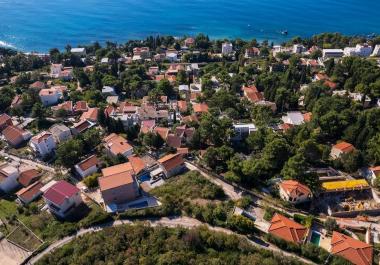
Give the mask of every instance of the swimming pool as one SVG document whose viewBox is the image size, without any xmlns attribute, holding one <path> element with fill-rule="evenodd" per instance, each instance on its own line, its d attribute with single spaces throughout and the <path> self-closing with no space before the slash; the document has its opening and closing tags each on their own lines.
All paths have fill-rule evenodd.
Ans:
<svg viewBox="0 0 380 265">
<path fill-rule="evenodd" d="M 315 245 L 319 246 L 321 237 L 321 234 L 319 232 L 313 231 L 312 230 L 311 239 L 310 237 L 310 242 Z"/>
<path fill-rule="evenodd" d="M 140 176 L 139 181 L 141 182 L 150 181 L 151 178 L 149 174 L 144 175 Z"/>
</svg>

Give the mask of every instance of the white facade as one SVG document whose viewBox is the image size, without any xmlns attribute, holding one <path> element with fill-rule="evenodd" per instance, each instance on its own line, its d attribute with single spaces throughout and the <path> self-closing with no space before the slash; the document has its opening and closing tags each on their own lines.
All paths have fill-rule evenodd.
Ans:
<svg viewBox="0 0 380 265">
<path fill-rule="evenodd" d="M 86 51 L 85 48 L 72 48 L 71 51 L 71 53 L 76 55 L 79 56 L 84 56 L 86 55 Z"/>
<path fill-rule="evenodd" d="M 56 148 L 56 146 L 54 138 L 52 134 L 48 132 L 45 131 L 31 138 L 30 145 L 36 154 L 42 157 L 44 157 L 47 155 L 51 154 Z"/>
<path fill-rule="evenodd" d="M 97 172 L 98 170 L 98 166 L 97 162 L 99 161 L 97 159 L 94 155 L 86 159 L 75 165 L 75 169 L 78 174 L 83 178 L 84 178 Z"/>
<path fill-rule="evenodd" d="M 58 78 L 60 77 L 63 70 L 63 65 L 61 64 L 52 64 L 50 68 L 50 74 L 52 78 Z"/>
<path fill-rule="evenodd" d="M 256 126 L 252 123 L 248 123 L 250 124 L 235 124 L 233 125 L 235 134 L 233 138 L 231 139 L 234 140 L 239 141 L 245 138 L 250 134 L 253 132 L 257 131 L 257 130 Z"/>
<path fill-rule="evenodd" d="M 307 49 L 301 44 L 294 44 L 293 47 L 293 53 L 298 54 L 300 54 L 306 51 Z"/>
<path fill-rule="evenodd" d="M 98 169 L 97 165 L 95 165 L 85 170 L 82 170 L 80 166 L 79 165 L 78 163 L 76 166 L 75 164 L 75 169 L 78 174 L 83 178 L 84 178 L 97 172 L 98 170 Z"/>
<path fill-rule="evenodd" d="M 178 55 L 175 53 L 169 53 L 166 55 L 166 59 L 167 59 L 171 62 L 177 62 L 178 60 Z"/>
<path fill-rule="evenodd" d="M 302 113 L 298 111 L 293 111 L 295 112 L 288 112 L 287 115 L 283 116 L 282 117 L 282 121 L 287 124 L 298 125 L 300 125 L 304 123 L 304 117 Z"/>
<path fill-rule="evenodd" d="M 222 46 L 222 54 L 227 55 L 232 53 L 233 51 L 233 47 L 232 43 L 226 42 L 227 43 L 223 43 Z"/>
<path fill-rule="evenodd" d="M 12 166 L 7 164 L 4 164 L 0 166 L 0 188 L 3 192 L 8 193 L 12 191 L 18 187 L 19 185 L 18 181 L 19 173 L 18 169 Z"/>
<path fill-rule="evenodd" d="M 52 89 L 42 89 L 39 93 L 40 99 L 42 103 L 44 106 L 48 106 L 57 104 L 62 95 L 58 90 Z"/>
<path fill-rule="evenodd" d="M 376 44 L 378 45 L 375 45 L 374 49 L 371 55 L 372 56 L 380 56 L 380 44 Z"/>
<path fill-rule="evenodd" d="M 301 203 L 310 200 L 310 194 L 292 194 L 288 191 L 282 188 L 280 184 L 279 191 L 280 197 L 284 200 L 292 203 L 295 204 Z"/>
<path fill-rule="evenodd" d="M 62 124 L 55 124 L 48 130 L 51 132 L 56 143 L 60 143 L 68 140 L 72 138 L 72 136 L 70 128 Z"/>
<path fill-rule="evenodd" d="M 68 198 L 65 198 L 64 202 L 60 205 L 58 205 L 44 197 L 45 202 L 49 208 L 50 211 L 60 217 L 64 218 L 67 214 L 69 212 L 70 208 L 75 207 L 81 204 L 83 202 L 82 201 L 79 190 L 76 194 Z"/>
<path fill-rule="evenodd" d="M 345 52 L 341 49 L 323 49 L 322 52 L 324 58 L 338 58 L 343 57 L 344 53 Z"/>
<path fill-rule="evenodd" d="M 357 43 L 356 47 L 346 47 L 344 50 L 344 55 L 347 56 L 352 56 L 367 57 L 371 55 L 372 51 L 372 46 L 370 46 L 367 44 L 362 44 L 364 45 L 358 44 Z"/>
<path fill-rule="evenodd" d="M 102 94 L 106 95 L 115 96 L 117 95 L 114 88 L 110 86 L 104 86 L 102 89 Z"/>
</svg>

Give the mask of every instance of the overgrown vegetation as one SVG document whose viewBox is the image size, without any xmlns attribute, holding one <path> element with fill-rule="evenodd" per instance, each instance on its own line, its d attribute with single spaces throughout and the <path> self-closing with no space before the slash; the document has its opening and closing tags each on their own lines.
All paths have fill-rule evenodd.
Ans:
<svg viewBox="0 0 380 265">
<path fill-rule="evenodd" d="M 73 265 L 78 264 L 113 264 L 134 265 L 138 264 L 153 265 L 178 265 L 182 264 L 203 265 L 209 264 L 232 265 L 242 265 L 246 264 L 255 265 L 272 265 L 276 264 L 297 265 L 302 263 L 294 259 L 287 257 L 278 255 L 266 250 L 258 249 L 249 244 L 246 240 L 236 236 L 228 235 L 209 230 L 203 227 L 190 230 L 181 229 L 157 228 L 146 227 L 139 225 L 137 226 L 125 226 L 114 228 L 108 228 L 103 231 L 84 236 L 66 245 L 49 255 L 42 258 L 37 264 L 41 265 L 56 264 L 64 265 L 69 264 Z"/>
</svg>

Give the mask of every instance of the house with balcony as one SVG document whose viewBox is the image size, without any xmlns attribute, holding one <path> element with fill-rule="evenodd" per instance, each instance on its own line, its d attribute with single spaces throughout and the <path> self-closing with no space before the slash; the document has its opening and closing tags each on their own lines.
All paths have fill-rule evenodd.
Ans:
<svg viewBox="0 0 380 265">
<path fill-rule="evenodd" d="M 106 151 L 109 156 L 114 157 L 118 157 L 116 156 L 121 155 L 126 158 L 132 155 L 133 153 L 133 147 L 129 144 L 127 140 L 121 136 L 114 133 L 113 133 L 103 139 L 103 144 Z"/>
<path fill-rule="evenodd" d="M 75 186 L 66 181 L 62 180 L 57 182 L 52 185 L 44 192 L 43 197 L 45 202 L 51 213 L 61 218 L 65 218 L 77 207 L 82 203 L 82 199 L 80 195 L 80 190 Z"/>
<path fill-rule="evenodd" d="M 50 132 L 46 131 L 43 131 L 37 135 L 32 137 L 29 144 L 32 148 L 36 155 L 40 157 L 45 157 L 53 153 L 56 148 L 56 144 L 53 136 Z"/>
</svg>

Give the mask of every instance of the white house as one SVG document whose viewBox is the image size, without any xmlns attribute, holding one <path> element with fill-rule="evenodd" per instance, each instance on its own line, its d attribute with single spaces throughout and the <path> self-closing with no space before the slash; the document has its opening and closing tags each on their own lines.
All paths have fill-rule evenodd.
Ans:
<svg viewBox="0 0 380 265">
<path fill-rule="evenodd" d="M 19 173 L 18 169 L 6 163 L 5 163 L 1 165 L 0 166 L 0 188 L 3 192 L 8 193 L 17 188 L 19 185 L 18 181 Z"/>
<path fill-rule="evenodd" d="M 104 95 L 111 96 L 115 96 L 117 95 L 115 91 L 114 87 L 108 86 L 104 86 L 102 89 L 102 94 Z"/>
<path fill-rule="evenodd" d="M 371 55 L 372 56 L 377 57 L 375 56 L 380 56 L 380 44 L 376 44 L 378 45 L 375 45 L 374 49 Z"/>
<path fill-rule="evenodd" d="M 53 78 L 59 78 L 61 76 L 63 69 L 63 65 L 61 64 L 52 64 L 50 67 L 50 76 Z"/>
<path fill-rule="evenodd" d="M 127 158 L 133 154 L 133 146 L 130 145 L 126 139 L 121 136 L 114 133 L 113 133 L 103 139 L 105 149 L 110 156 L 115 157 L 119 155 L 122 155 Z"/>
<path fill-rule="evenodd" d="M 68 140 L 72 138 L 72 136 L 70 128 L 63 124 L 54 124 L 49 130 L 50 132 L 53 136 L 56 142 L 57 143 L 61 143 Z"/>
<path fill-rule="evenodd" d="M 47 89 L 44 89 L 40 90 L 39 95 L 41 101 L 44 106 L 48 106 L 57 104 L 59 100 L 63 95 L 62 96 L 62 92 L 57 89 L 51 88 Z"/>
<path fill-rule="evenodd" d="M 293 53 L 298 54 L 302 54 L 300 53 L 306 52 L 307 48 L 306 50 L 306 47 L 301 44 L 294 44 L 293 47 Z"/>
<path fill-rule="evenodd" d="M 345 52 L 341 49 L 324 49 L 322 50 L 323 58 L 339 58 L 343 57 L 344 53 Z"/>
<path fill-rule="evenodd" d="M 62 180 L 55 183 L 44 192 L 43 197 L 47 206 L 51 212 L 59 217 L 64 218 L 69 215 L 72 210 L 83 202 L 80 195 L 80 190 L 75 186 L 63 180 Z"/>
<path fill-rule="evenodd" d="M 72 48 L 71 51 L 71 53 L 81 57 L 84 56 L 86 56 L 86 49 L 84 48 Z"/>
<path fill-rule="evenodd" d="M 177 53 L 175 53 L 171 52 L 171 53 L 166 54 L 166 59 L 170 61 L 171 62 L 176 62 L 178 61 L 178 57 Z"/>
<path fill-rule="evenodd" d="M 253 132 L 257 131 L 257 130 L 256 126 L 252 123 L 248 123 L 246 124 L 235 124 L 233 125 L 235 134 L 232 140 L 239 141 L 245 138 L 250 134 Z"/>
<path fill-rule="evenodd" d="M 286 112 L 288 113 L 284 116 L 282 116 L 282 121 L 286 124 L 296 125 L 300 125 L 304 123 L 304 117 L 302 113 L 298 111 L 292 111 L 290 112 Z"/>
<path fill-rule="evenodd" d="M 181 92 L 182 91 L 186 92 L 189 91 L 189 86 L 185 84 L 181 84 L 183 85 L 179 85 L 178 90 Z"/>
<path fill-rule="evenodd" d="M 355 147 L 351 144 L 347 142 L 343 141 L 332 146 L 330 154 L 330 156 L 332 159 L 336 159 L 340 158 L 343 154 L 346 154 L 351 152 L 355 150 Z"/>
<path fill-rule="evenodd" d="M 50 132 L 44 131 L 31 138 L 30 143 L 30 145 L 35 153 L 40 157 L 44 157 L 52 153 L 56 148 L 56 144 L 53 136 Z"/>
<path fill-rule="evenodd" d="M 284 200 L 294 204 L 301 203 L 310 200 L 310 199 L 312 195 L 311 190 L 306 186 L 294 180 L 285 180 L 279 184 L 279 189 L 280 197 Z"/>
<path fill-rule="evenodd" d="M 353 101 L 358 102 L 362 102 L 364 95 L 365 94 L 354 92 L 350 92 L 346 90 L 335 90 L 334 92 L 333 90 L 333 95 L 343 96 L 347 96 L 353 100 Z M 371 101 L 370 97 L 366 96 L 364 99 L 363 107 L 367 108 L 368 107 L 370 106 Z"/>
<path fill-rule="evenodd" d="M 233 51 L 233 47 L 232 43 L 228 42 L 226 42 L 222 44 L 222 54 L 224 55 L 228 55 L 232 53 Z"/>
<path fill-rule="evenodd" d="M 86 159 L 75 165 L 75 169 L 78 174 L 83 178 L 87 177 L 88 176 L 97 172 L 99 168 L 98 166 L 99 162 L 97 157 L 94 154 Z"/>
<path fill-rule="evenodd" d="M 375 180 L 380 177 L 380 166 L 376 166 L 374 167 L 370 167 L 368 170 L 367 179 L 373 184 L 375 184 Z"/>
<path fill-rule="evenodd" d="M 360 45 L 362 44 L 357 44 L 356 47 L 346 47 L 344 50 L 344 55 L 347 56 L 354 56 L 367 57 L 371 55 L 372 51 L 372 46 L 369 45 L 365 43 L 366 44 Z"/>
</svg>

